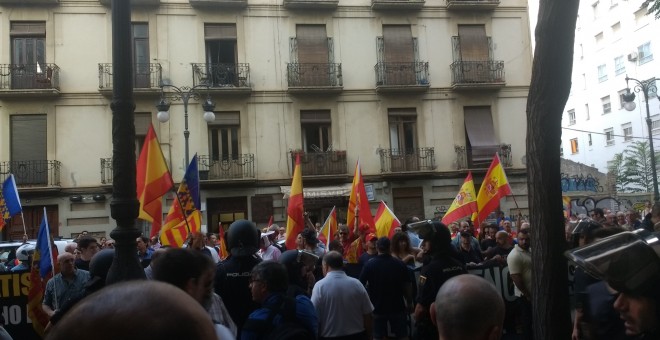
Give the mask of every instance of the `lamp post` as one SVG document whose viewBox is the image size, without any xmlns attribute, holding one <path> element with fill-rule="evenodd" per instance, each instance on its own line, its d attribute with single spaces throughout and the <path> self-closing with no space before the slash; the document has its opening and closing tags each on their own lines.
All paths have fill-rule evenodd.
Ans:
<svg viewBox="0 0 660 340">
<path fill-rule="evenodd" d="M 655 78 L 641 81 L 627 76 L 625 78 L 627 85 L 626 93 L 623 95 L 624 107 L 627 111 L 631 111 L 635 109 L 636 105 L 634 101 L 635 99 L 635 94 L 633 93 L 628 85 L 629 81 L 632 81 L 634 86 L 633 88 L 634 92 L 641 93 L 643 94 L 646 108 L 646 120 L 648 131 L 652 172 L 652 178 L 654 194 L 654 202 L 658 202 L 660 199 L 660 193 L 658 187 L 658 183 L 656 165 L 656 160 L 652 134 L 652 121 L 650 117 L 649 100 L 648 96 L 649 92 L 653 93 L 657 93 L 657 88 L 655 84 Z"/>
<path fill-rule="evenodd" d="M 191 98 L 199 100 L 201 97 L 197 90 L 202 87 L 208 90 L 209 86 L 205 84 L 196 85 L 192 87 L 185 86 L 179 87 L 167 84 L 161 84 L 161 97 L 160 101 L 156 106 L 158 111 L 157 118 L 161 123 L 167 122 L 169 119 L 169 112 L 170 103 L 166 102 L 164 89 L 168 87 L 174 90 L 169 96 L 172 101 L 182 100 L 184 108 L 184 115 L 185 127 L 184 131 L 185 145 L 185 153 L 186 167 L 189 162 L 189 137 L 190 133 L 188 129 L 188 103 Z M 207 92 L 206 100 L 202 104 L 204 111 L 203 119 L 208 123 L 215 121 L 215 115 L 213 112 L 215 105 L 211 100 Z"/>
</svg>

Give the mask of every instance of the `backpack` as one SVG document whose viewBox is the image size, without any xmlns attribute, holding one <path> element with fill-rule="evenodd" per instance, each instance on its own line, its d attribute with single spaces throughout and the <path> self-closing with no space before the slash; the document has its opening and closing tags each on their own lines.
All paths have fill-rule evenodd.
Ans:
<svg viewBox="0 0 660 340">
<path fill-rule="evenodd" d="M 288 295 L 283 295 L 283 300 L 281 304 L 271 308 L 266 307 L 269 311 L 268 317 L 264 320 L 247 320 L 243 329 L 254 331 L 258 335 L 259 339 L 276 340 L 305 340 L 314 339 L 318 338 L 296 319 L 296 302 L 295 297 Z M 279 325 L 274 325 L 272 320 L 278 315 L 282 315 L 282 321 Z"/>
</svg>

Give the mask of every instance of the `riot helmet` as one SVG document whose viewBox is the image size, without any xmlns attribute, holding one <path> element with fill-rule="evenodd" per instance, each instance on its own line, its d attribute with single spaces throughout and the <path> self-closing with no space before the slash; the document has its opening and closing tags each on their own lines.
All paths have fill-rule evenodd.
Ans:
<svg viewBox="0 0 660 340">
<path fill-rule="evenodd" d="M 35 246 L 36 245 L 27 243 L 22 245 L 16 250 L 16 256 L 19 261 L 28 261 L 30 256 L 32 256 L 35 250 Z"/>
<path fill-rule="evenodd" d="M 408 228 L 419 235 L 423 239 L 429 242 L 431 250 L 430 251 L 431 255 L 437 255 L 449 252 L 451 247 L 451 234 L 448 228 L 442 223 L 438 221 L 426 220 L 421 220 L 423 221 L 409 223 Z"/>
<path fill-rule="evenodd" d="M 260 233 L 253 222 L 246 220 L 237 220 L 231 224 L 227 232 L 227 245 L 232 256 L 243 257 L 250 256 L 257 252 L 259 248 L 259 237 Z"/>
</svg>

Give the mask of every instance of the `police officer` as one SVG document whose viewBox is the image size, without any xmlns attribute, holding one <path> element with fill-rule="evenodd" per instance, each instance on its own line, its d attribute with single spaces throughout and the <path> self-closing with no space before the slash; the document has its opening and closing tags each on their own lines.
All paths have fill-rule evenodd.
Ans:
<svg viewBox="0 0 660 340">
<path fill-rule="evenodd" d="M 240 338 L 241 330 L 250 313 L 259 307 L 252 299 L 249 284 L 252 269 L 262 260 L 255 254 L 259 248 L 259 239 L 260 233 L 253 222 L 245 220 L 237 220 L 231 224 L 228 230 L 226 241 L 230 254 L 228 258 L 218 264 L 215 280 L 215 292 L 221 296 L 233 321 L 238 327 L 238 334 L 237 338 Z"/>
<path fill-rule="evenodd" d="M 414 339 L 438 339 L 437 329 L 432 322 L 430 317 L 429 308 L 434 301 L 441 286 L 450 278 L 467 272 L 463 263 L 457 259 L 457 254 L 451 243 L 451 235 L 449 229 L 442 222 L 428 220 L 412 223 L 408 227 L 419 234 L 421 238 L 428 242 L 430 249 L 428 250 L 431 260 L 421 268 L 418 284 L 418 292 L 416 300 L 416 305 L 414 313 L 416 324 L 414 335 Z"/>
</svg>

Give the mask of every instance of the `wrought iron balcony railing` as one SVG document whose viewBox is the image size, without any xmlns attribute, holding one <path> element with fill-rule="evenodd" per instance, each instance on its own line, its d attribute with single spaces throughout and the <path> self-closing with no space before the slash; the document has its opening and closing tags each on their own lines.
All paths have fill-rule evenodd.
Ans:
<svg viewBox="0 0 660 340">
<path fill-rule="evenodd" d="M 393 63 L 387 62 L 380 62 L 375 65 L 376 79 L 376 86 L 404 86 L 408 85 L 429 86 L 428 62 Z"/>
<path fill-rule="evenodd" d="M 340 87 L 343 85 L 341 63 L 287 63 L 288 85 L 290 87 Z"/>
<path fill-rule="evenodd" d="M 465 169 L 488 168 L 490 165 L 496 151 L 499 155 L 502 166 L 506 168 L 512 167 L 512 163 L 511 144 L 502 144 L 500 145 L 495 145 L 488 147 L 475 147 L 467 148 L 469 147 L 455 145 L 455 150 L 457 157 L 456 165 L 458 170 Z"/>
<path fill-rule="evenodd" d="M 0 181 L 3 183 L 10 173 L 14 174 L 15 179 L 18 187 L 56 187 L 60 186 L 60 174 L 61 162 L 54 160 L 30 160 L 26 161 L 10 161 L 0 162 Z"/>
<path fill-rule="evenodd" d="M 245 88 L 250 87 L 249 70 L 249 63 L 218 63 L 220 64 L 192 63 L 193 77 L 193 85 L 207 84 L 211 88 L 241 87 Z"/>
<path fill-rule="evenodd" d="M 101 176 L 101 183 L 104 184 L 112 184 L 113 180 L 113 175 L 112 158 L 101 158 L 100 160 Z"/>
<path fill-rule="evenodd" d="M 213 159 L 207 155 L 200 155 L 198 158 L 198 164 L 201 180 L 221 180 L 244 179 L 255 179 L 254 154 L 237 154 L 235 155 L 222 155 L 220 159 Z"/>
<path fill-rule="evenodd" d="M 305 176 L 340 175 L 347 174 L 347 166 L 346 151 L 342 150 L 319 152 L 306 152 L 298 150 L 289 151 L 292 164 L 291 170 L 295 165 L 296 155 L 300 153 L 302 175 Z"/>
<path fill-rule="evenodd" d="M 59 67 L 55 64 L 0 64 L 0 90 L 35 89 L 54 89 L 59 90 Z"/>
<path fill-rule="evenodd" d="M 133 68 L 133 87 L 136 89 L 158 89 L 160 92 L 160 87 L 162 80 L 162 66 L 158 63 L 152 63 L 146 64 L 135 64 Z M 113 86 L 112 80 L 113 74 L 112 63 L 103 63 L 99 65 L 99 90 L 111 90 Z"/>
<path fill-rule="evenodd" d="M 500 2 L 499 0 L 447 0 L 447 9 L 470 10 L 490 10 L 495 8 L 499 6 Z"/>
<path fill-rule="evenodd" d="M 472 84 L 495 83 L 505 83 L 504 61 L 466 61 L 456 60 L 451 64 L 452 78 L 452 84 Z"/>
<path fill-rule="evenodd" d="M 435 163 L 434 148 L 430 147 L 423 148 L 419 148 L 403 150 L 395 149 L 379 149 L 381 168 L 381 173 L 405 172 L 428 171 L 433 171 L 436 167 Z"/>
</svg>

